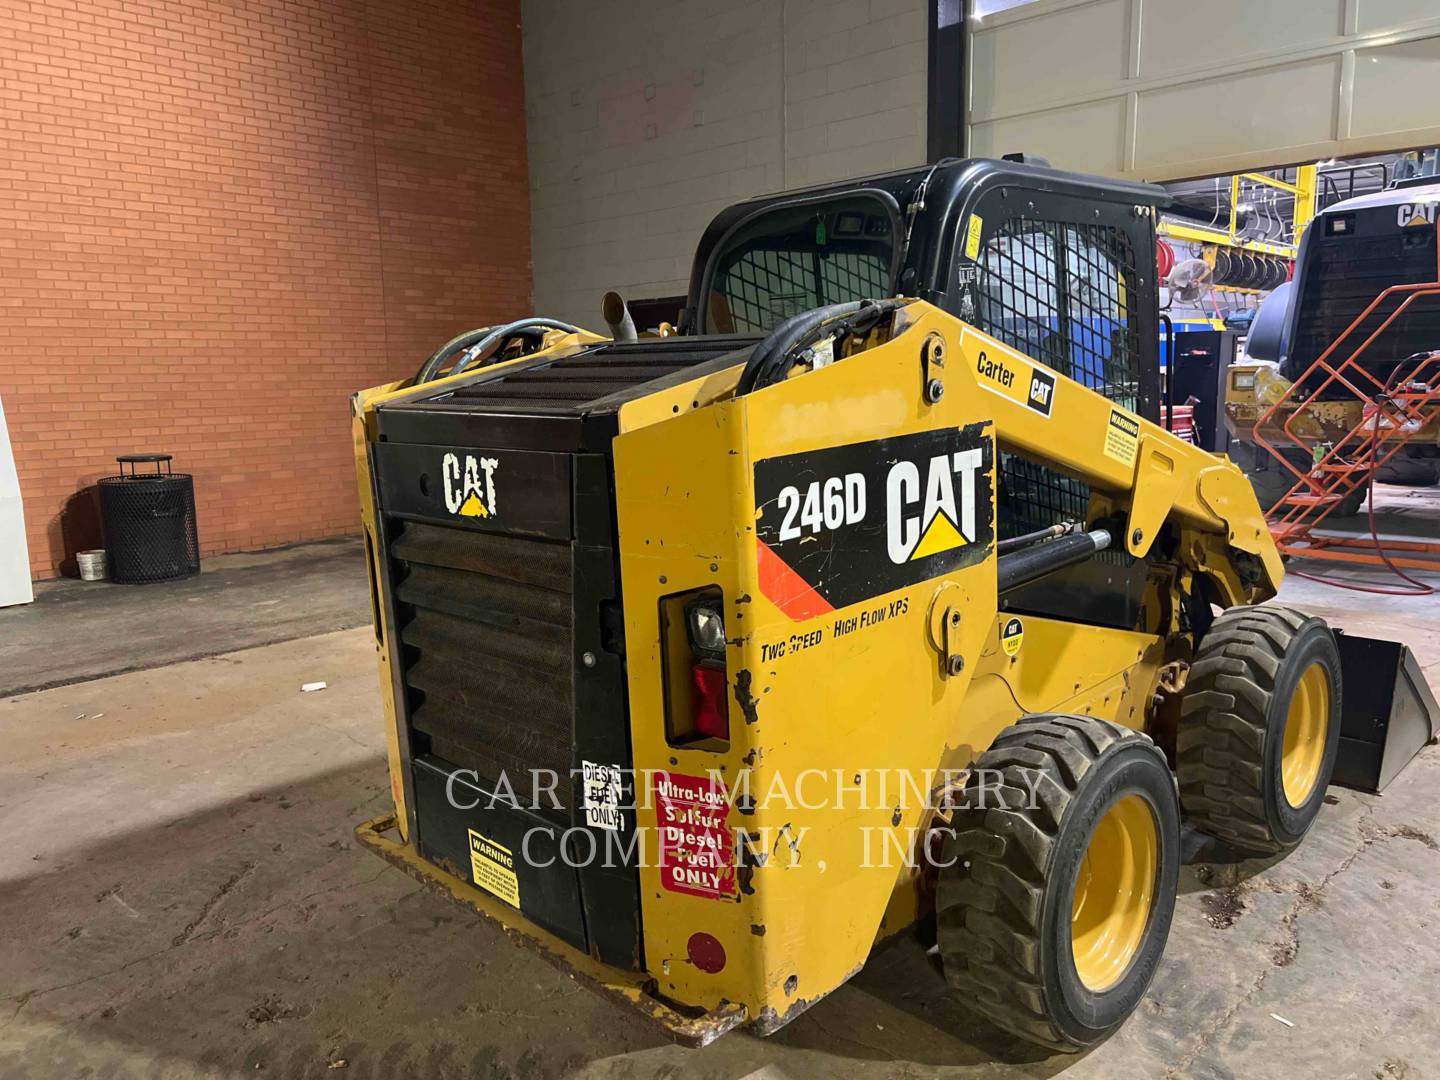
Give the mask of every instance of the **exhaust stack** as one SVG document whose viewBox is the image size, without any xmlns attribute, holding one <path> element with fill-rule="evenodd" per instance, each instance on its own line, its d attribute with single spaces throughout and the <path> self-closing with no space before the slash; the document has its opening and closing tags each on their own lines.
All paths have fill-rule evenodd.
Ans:
<svg viewBox="0 0 1440 1080">
<path fill-rule="evenodd" d="M 610 329 L 613 339 L 617 342 L 636 341 L 638 336 L 635 325 L 624 300 L 617 291 L 608 291 L 602 299 L 602 308 L 603 316 Z"/>
</svg>

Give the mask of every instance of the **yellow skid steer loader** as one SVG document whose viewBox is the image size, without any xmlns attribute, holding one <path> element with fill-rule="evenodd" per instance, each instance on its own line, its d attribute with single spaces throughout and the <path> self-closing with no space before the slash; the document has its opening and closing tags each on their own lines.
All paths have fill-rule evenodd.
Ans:
<svg viewBox="0 0 1440 1080">
<path fill-rule="evenodd" d="M 1017 163 L 966 160 L 757 200 L 721 212 L 702 237 L 680 327 L 638 336 L 619 297 L 607 297 L 608 338 L 539 317 L 468 333 L 441 347 L 413 379 L 356 395 L 354 439 L 374 600 L 394 813 L 359 827 L 365 844 L 503 925 L 513 936 L 697 1046 L 740 1024 L 769 1034 L 857 973 L 876 942 L 915 924 L 933 924 L 948 976 L 968 1005 L 1003 1027 L 1046 1045 L 1075 1050 L 1104 1038 L 1136 1007 L 1159 963 L 1175 903 L 1181 818 L 1245 851 L 1279 853 L 1299 842 L 1317 815 L 1340 748 L 1342 688 L 1336 637 L 1321 620 L 1270 604 L 1283 570 L 1250 484 L 1237 469 L 1160 428 L 1154 230 L 1164 191 Z"/>
</svg>

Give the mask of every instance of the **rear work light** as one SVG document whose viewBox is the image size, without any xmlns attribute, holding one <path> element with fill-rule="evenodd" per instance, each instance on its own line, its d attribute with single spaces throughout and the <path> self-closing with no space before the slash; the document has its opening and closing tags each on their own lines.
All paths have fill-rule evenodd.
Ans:
<svg viewBox="0 0 1440 1080">
<path fill-rule="evenodd" d="M 693 717 L 695 731 L 702 736 L 727 740 L 729 736 L 728 699 L 726 671 L 723 666 L 717 668 L 702 662 L 692 666 L 693 694 Z"/>
<path fill-rule="evenodd" d="M 727 748 L 729 739 L 729 692 L 722 592 L 716 587 L 707 588 L 661 599 L 661 612 L 667 736 L 672 744 L 719 750 Z"/>
</svg>

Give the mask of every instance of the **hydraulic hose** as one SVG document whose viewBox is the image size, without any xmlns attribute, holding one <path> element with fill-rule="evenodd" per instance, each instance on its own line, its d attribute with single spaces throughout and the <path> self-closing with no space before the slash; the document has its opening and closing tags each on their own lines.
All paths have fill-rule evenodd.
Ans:
<svg viewBox="0 0 1440 1080">
<path fill-rule="evenodd" d="M 426 360 L 417 373 L 414 386 L 433 380 L 447 358 L 462 349 L 468 350 L 472 356 L 461 360 L 450 374 L 455 374 L 467 367 L 474 358 L 484 354 L 486 350 L 517 332 L 527 329 L 540 327 L 561 330 L 567 333 L 577 332 L 577 327 L 556 319 L 544 317 L 532 317 L 497 326 L 483 327 L 463 333 L 445 343 Z"/>
<path fill-rule="evenodd" d="M 1078 523 L 1067 521 L 1036 531 L 998 541 L 996 547 L 997 553 L 1001 555 L 1031 546 L 1042 541 L 1056 539 L 1075 531 Z"/>
<path fill-rule="evenodd" d="M 752 352 L 738 383 L 737 394 L 745 394 L 781 381 L 789 370 L 792 355 L 820 338 L 833 322 L 849 319 L 852 329 L 872 326 L 882 316 L 902 306 L 906 301 L 898 299 L 856 301 L 822 307 L 796 315 L 778 325 Z"/>
<path fill-rule="evenodd" d="M 494 328 L 487 326 L 462 333 L 441 346 L 422 364 L 414 380 L 415 385 L 427 382 L 434 378 L 445 359 L 458 350 L 466 347 L 481 339 Z"/>
<path fill-rule="evenodd" d="M 515 334 L 531 328 L 557 329 L 569 333 L 577 332 L 578 328 L 570 324 L 546 317 L 532 317 L 515 321 L 495 328 L 468 348 L 465 355 L 452 368 L 450 374 L 459 374 L 464 370 L 476 359 L 488 356 L 489 350 Z"/>
<path fill-rule="evenodd" d="M 1111 534 L 1103 528 L 1088 532 L 1075 534 L 1000 556 L 997 562 L 997 590 L 1000 595 L 1037 580 L 1051 573 L 1082 562 L 1111 544 Z"/>
</svg>

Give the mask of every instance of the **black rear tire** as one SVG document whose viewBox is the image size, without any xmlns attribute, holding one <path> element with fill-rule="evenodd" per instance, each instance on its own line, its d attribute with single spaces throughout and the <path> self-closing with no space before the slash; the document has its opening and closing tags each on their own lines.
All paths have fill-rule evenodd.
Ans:
<svg viewBox="0 0 1440 1080">
<path fill-rule="evenodd" d="M 1007 1031 L 1044 1046 L 1074 1052 L 1103 1040 L 1129 1016 L 1147 990 L 1163 952 L 1174 908 L 1180 860 L 1179 810 L 1174 781 L 1162 753 L 1145 734 L 1088 716 L 1039 715 L 1024 718 L 1002 733 L 972 769 L 945 848 L 937 895 L 937 933 L 947 979 L 962 995 L 962 1002 Z M 1154 826 L 1154 874 L 1148 908 L 1131 921 L 1139 936 L 1113 981 L 1096 990 L 1080 975 L 1072 933 L 1077 885 L 1098 827 L 1133 795 Z"/>
<path fill-rule="evenodd" d="M 1217 618 L 1201 642 L 1187 678 L 1177 742 L 1177 773 L 1181 802 L 1193 825 L 1239 849 L 1264 855 L 1280 853 L 1296 846 L 1318 815 L 1338 751 L 1342 686 L 1339 655 L 1333 634 L 1323 620 L 1286 607 L 1268 605 L 1231 609 Z M 1306 795 L 1297 802 L 1287 796 L 1285 783 L 1286 727 L 1303 676 L 1317 665 L 1327 687 L 1324 741 L 1317 772 Z"/>
<path fill-rule="evenodd" d="M 1413 457 L 1402 453 L 1396 455 L 1376 470 L 1375 478 L 1378 482 L 1400 486 L 1421 487 L 1435 486 L 1440 478 L 1440 470 L 1435 459 Z"/>
</svg>

